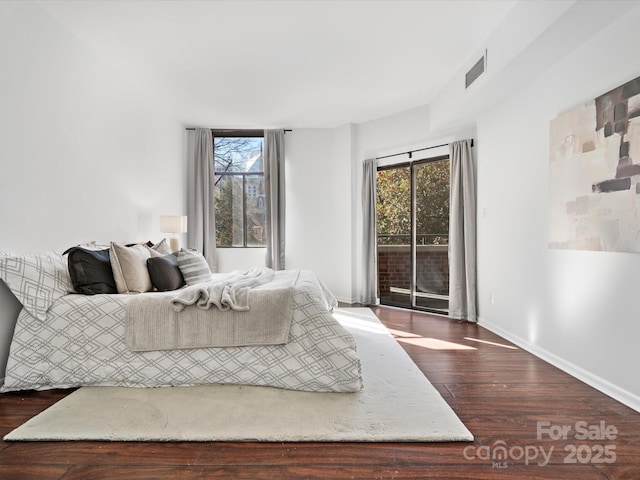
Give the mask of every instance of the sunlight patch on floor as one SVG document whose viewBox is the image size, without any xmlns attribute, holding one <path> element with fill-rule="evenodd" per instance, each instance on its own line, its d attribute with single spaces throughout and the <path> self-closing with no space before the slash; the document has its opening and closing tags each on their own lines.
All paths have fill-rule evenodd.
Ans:
<svg viewBox="0 0 640 480">
<path fill-rule="evenodd" d="M 434 350 L 477 350 L 477 348 L 460 344 L 432 338 L 425 337 L 411 338 L 401 338 L 395 337 L 398 342 L 422 347 Z"/>
<path fill-rule="evenodd" d="M 388 330 L 394 337 L 399 338 L 423 338 L 419 335 L 394 329 L 387 327 Z"/>
</svg>

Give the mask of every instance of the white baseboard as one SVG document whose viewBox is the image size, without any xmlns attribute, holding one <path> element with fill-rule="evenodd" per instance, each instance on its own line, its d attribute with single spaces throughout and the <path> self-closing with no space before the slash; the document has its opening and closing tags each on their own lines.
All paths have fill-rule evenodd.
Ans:
<svg viewBox="0 0 640 480">
<path fill-rule="evenodd" d="M 359 303 L 355 300 L 356 299 L 344 297 L 340 296 L 336 296 L 336 300 L 341 303 L 343 303 L 351 305 Z"/>
<path fill-rule="evenodd" d="M 478 324 L 487 329 L 513 343 L 532 354 L 544 360 L 567 373 L 638 412 L 640 412 L 640 397 L 570 362 L 524 339 L 509 332 L 487 320 L 479 319 Z"/>
</svg>

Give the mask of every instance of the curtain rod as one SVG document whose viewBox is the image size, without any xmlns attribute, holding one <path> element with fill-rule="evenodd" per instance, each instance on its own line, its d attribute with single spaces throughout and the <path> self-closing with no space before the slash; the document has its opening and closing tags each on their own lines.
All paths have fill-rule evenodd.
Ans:
<svg viewBox="0 0 640 480">
<path fill-rule="evenodd" d="M 449 143 L 445 143 L 443 144 L 437 145 L 409 151 L 397 153 L 379 157 L 376 157 L 376 161 L 377 160 L 398 156 L 408 154 L 410 159 L 412 158 L 412 154 L 418 152 L 432 149 L 447 146 L 449 145 Z M 474 145 L 474 141 L 475 140 L 471 139 L 471 147 L 475 146 Z"/>
<path fill-rule="evenodd" d="M 249 131 L 254 131 L 259 130 L 257 131 L 262 131 L 265 129 L 218 129 L 212 128 L 209 130 L 214 131 L 222 132 L 226 131 L 235 132 L 244 130 Z M 196 129 L 195 127 L 186 127 L 185 130 L 192 131 Z M 284 129 L 284 132 L 292 132 L 292 129 Z"/>
</svg>

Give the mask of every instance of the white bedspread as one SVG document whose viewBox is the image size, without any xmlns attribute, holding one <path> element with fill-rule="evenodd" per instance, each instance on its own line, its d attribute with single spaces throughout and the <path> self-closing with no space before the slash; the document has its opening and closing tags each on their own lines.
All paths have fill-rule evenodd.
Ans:
<svg viewBox="0 0 640 480">
<path fill-rule="evenodd" d="M 125 346 L 125 305 L 132 295 L 67 295 L 56 301 L 48 311 L 46 321 L 37 320 L 24 310 L 19 315 L 11 345 L 2 392 L 33 389 L 67 388 L 86 385 L 125 386 L 136 387 L 210 384 L 208 383 L 259 385 L 306 391 L 353 392 L 362 389 L 360 365 L 353 336 L 334 319 L 330 310 L 336 301 L 312 272 L 302 270 L 294 286 L 292 322 L 288 342 L 283 345 L 271 345 L 140 352 L 132 352 Z"/>
</svg>

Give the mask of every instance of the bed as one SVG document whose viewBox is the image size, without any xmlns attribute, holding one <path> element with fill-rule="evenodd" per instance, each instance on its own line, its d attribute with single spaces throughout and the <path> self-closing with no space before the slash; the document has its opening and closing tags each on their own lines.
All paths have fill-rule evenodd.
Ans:
<svg viewBox="0 0 640 480">
<path fill-rule="evenodd" d="M 87 294 L 69 293 L 68 266 L 60 254 L 50 254 L 33 256 L 0 256 L 0 276 L 23 305 L 15 326 L 1 392 L 94 386 L 156 387 L 209 384 L 233 384 L 267 386 L 296 390 L 320 392 L 356 392 L 363 388 L 359 361 L 354 337 L 330 314 L 337 301 L 312 271 L 275 272 L 273 281 L 277 282 L 285 277 L 291 279 L 292 308 L 286 340 L 281 344 L 229 346 L 213 346 L 134 351 L 128 346 L 125 338 L 131 314 L 130 303 L 160 299 L 175 298 L 171 292 L 151 292 L 135 294 Z M 225 275 L 216 273 L 208 280 L 215 283 L 223 280 Z M 212 315 L 218 314 L 218 309 L 212 307 L 207 311 Z"/>
</svg>

